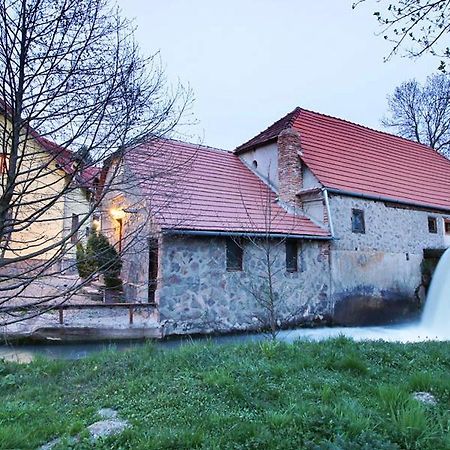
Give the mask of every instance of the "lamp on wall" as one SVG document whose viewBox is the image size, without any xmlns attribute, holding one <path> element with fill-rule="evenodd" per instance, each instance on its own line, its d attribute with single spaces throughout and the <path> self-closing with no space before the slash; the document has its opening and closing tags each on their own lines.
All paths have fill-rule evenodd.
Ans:
<svg viewBox="0 0 450 450">
<path fill-rule="evenodd" d="M 120 208 L 111 208 L 110 213 L 113 219 L 120 221 L 120 220 L 124 219 L 126 214 L 124 210 Z"/>
<path fill-rule="evenodd" d="M 120 254 L 122 251 L 123 229 L 123 219 L 125 218 L 126 214 L 124 210 L 120 208 L 111 208 L 110 213 L 112 218 L 118 222 L 119 228 L 119 230 L 118 248 Z"/>
</svg>

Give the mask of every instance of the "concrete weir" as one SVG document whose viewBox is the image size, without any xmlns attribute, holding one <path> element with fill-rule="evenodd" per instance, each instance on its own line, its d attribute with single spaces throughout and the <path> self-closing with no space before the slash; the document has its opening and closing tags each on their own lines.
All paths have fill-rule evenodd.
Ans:
<svg viewBox="0 0 450 450">
<path fill-rule="evenodd" d="M 46 327 L 38 328 L 28 332 L 20 331 L 3 333 L 9 342 L 47 342 L 51 341 L 72 342 L 96 342 L 116 340 L 132 340 L 161 339 L 163 336 L 162 328 L 157 326 L 151 327 L 115 328 L 116 327 L 77 327 L 55 326 L 53 327 Z"/>
<path fill-rule="evenodd" d="M 40 328 L 34 331 L 29 335 L 29 339 L 35 341 L 61 340 L 67 342 L 118 340 L 131 340 L 154 339 L 160 339 L 162 336 L 162 331 L 160 327 L 119 328 L 109 327 L 96 328 L 92 327 L 50 327 L 48 328 Z"/>
</svg>

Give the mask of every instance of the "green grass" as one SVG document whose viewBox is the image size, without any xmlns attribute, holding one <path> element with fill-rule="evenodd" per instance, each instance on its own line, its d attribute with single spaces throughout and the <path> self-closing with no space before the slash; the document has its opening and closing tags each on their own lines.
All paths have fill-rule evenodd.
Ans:
<svg viewBox="0 0 450 450">
<path fill-rule="evenodd" d="M 122 417 L 130 421 L 133 427 L 119 436 L 92 444 L 86 439 L 77 444 L 61 443 L 59 449 L 287 449 L 363 450 L 400 449 L 441 450 L 450 449 L 450 347 L 448 343 L 392 344 L 378 342 L 357 344 L 343 337 L 323 343 L 298 343 L 294 344 L 260 343 L 235 346 L 187 345 L 179 349 L 162 352 L 149 345 L 122 353 L 109 350 L 81 361 L 69 362 L 40 359 L 28 365 L 0 363 L 0 449 L 34 449 L 56 437 L 68 437 L 78 434 L 99 418 L 95 414 L 100 407 L 116 408 Z M 412 399 L 411 393 L 422 390 L 430 392 L 439 400 L 437 406 L 426 406 Z"/>
</svg>

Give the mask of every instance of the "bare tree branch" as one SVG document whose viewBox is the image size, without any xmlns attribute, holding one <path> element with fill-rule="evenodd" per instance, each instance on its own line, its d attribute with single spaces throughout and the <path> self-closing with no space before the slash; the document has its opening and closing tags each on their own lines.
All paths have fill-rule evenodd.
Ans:
<svg viewBox="0 0 450 450">
<path fill-rule="evenodd" d="M 420 56 L 427 52 L 433 55 L 445 59 L 441 62 L 440 69 L 445 70 L 446 58 L 450 57 L 450 53 L 448 41 L 448 34 L 450 30 L 450 0 L 377 0 L 376 4 L 380 5 L 380 10 L 375 11 L 374 15 L 377 19 L 381 27 L 380 35 L 393 44 L 392 49 L 385 60 L 387 60 L 402 50 L 406 55 L 414 57 Z M 359 0 L 352 4 L 354 9 L 361 4 L 369 2 L 369 0 Z"/>
<path fill-rule="evenodd" d="M 395 89 L 394 94 L 388 97 L 388 105 L 389 109 L 388 116 L 382 120 L 383 125 L 393 129 L 398 135 L 432 147 L 438 152 L 446 157 L 450 157 L 450 77 L 444 73 L 428 77 L 427 82 L 422 86 L 415 79 L 405 82 Z"/>
<path fill-rule="evenodd" d="M 20 296 L 27 306 L 41 306 L 44 311 L 59 301 L 68 301 L 87 280 L 79 280 L 57 292 L 53 291 L 41 298 L 34 298 L 31 287 L 37 282 L 43 283 L 74 265 L 75 246 L 91 223 L 92 217 L 107 194 L 115 191 L 114 172 L 107 182 L 100 180 L 100 169 L 110 157 L 123 158 L 128 151 L 140 144 L 170 134 L 192 101 L 192 92 L 180 84 L 172 89 L 167 85 L 159 54 L 143 57 L 134 39 L 134 29 L 107 0 L 0 0 L 0 306 L 13 306 Z M 28 314 L 22 314 L 13 321 L 27 318 Z M 78 217 L 76 224 L 70 224 L 74 214 Z"/>
</svg>

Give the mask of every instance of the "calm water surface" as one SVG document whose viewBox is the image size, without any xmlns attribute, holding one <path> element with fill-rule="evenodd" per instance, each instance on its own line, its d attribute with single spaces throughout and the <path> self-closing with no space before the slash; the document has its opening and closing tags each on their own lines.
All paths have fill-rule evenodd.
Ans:
<svg viewBox="0 0 450 450">
<path fill-rule="evenodd" d="M 278 334 L 278 339 L 285 342 L 292 342 L 296 340 L 307 340 L 318 341 L 343 335 L 358 341 L 365 340 L 380 340 L 392 342 L 417 342 L 429 340 L 446 340 L 434 335 L 428 330 L 424 328 L 418 322 L 400 325 L 373 327 L 345 327 L 307 329 L 303 328 L 282 331 Z M 109 349 L 113 349 L 117 351 L 126 351 L 144 345 L 146 342 L 136 341 L 118 342 L 84 343 L 60 343 L 13 345 L 0 345 L 0 359 L 25 363 L 30 362 L 35 356 L 42 356 L 54 359 L 64 359 L 71 360 L 80 359 L 97 352 Z M 239 343 L 264 340 L 269 338 L 262 334 L 241 334 L 237 335 L 231 335 L 208 337 L 170 339 L 163 341 L 155 341 L 155 346 L 160 349 L 167 350 L 194 343 L 207 343 L 222 344 Z"/>
</svg>

